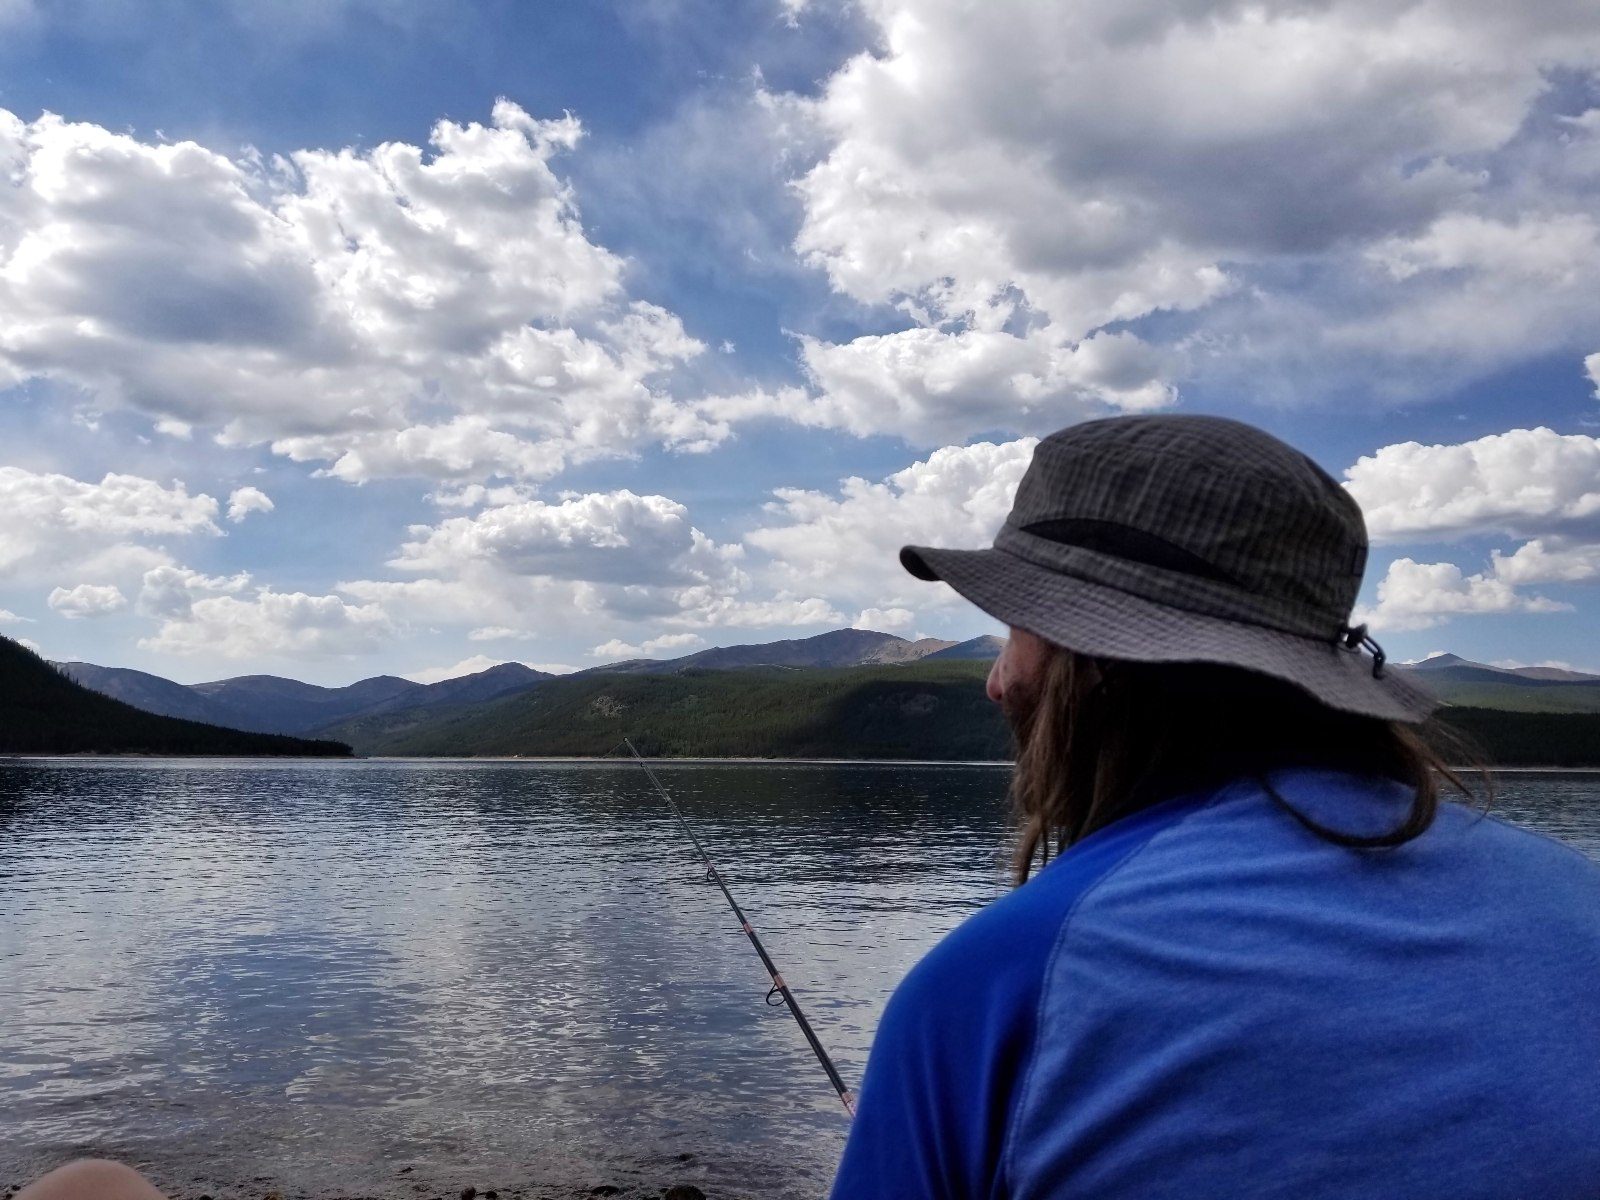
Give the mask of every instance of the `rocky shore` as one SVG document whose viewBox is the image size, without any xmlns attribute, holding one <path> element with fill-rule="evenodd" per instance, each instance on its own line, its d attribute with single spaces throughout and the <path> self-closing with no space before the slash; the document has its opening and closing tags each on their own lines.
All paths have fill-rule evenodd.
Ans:
<svg viewBox="0 0 1600 1200">
<path fill-rule="evenodd" d="M 289 1189 L 269 1175 L 231 1182 L 174 1179 L 153 1164 L 133 1163 L 172 1200 L 589 1200 L 602 1197 L 634 1200 L 742 1200 L 755 1194 L 704 1187 L 685 1178 L 700 1174 L 690 1153 L 678 1156 L 678 1170 L 621 1169 L 603 1173 L 612 1176 L 588 1185 L 537 1183 L 524 1180 L 458 1186 L 458 1181 L 432 1178 L 415 1166 L 399 1167 L 390 1186 L 378 1188 Z M 12 1200 L 32 1176 L 9 1179 L 0 1190 L 0 1200 Z"/>
</svg>

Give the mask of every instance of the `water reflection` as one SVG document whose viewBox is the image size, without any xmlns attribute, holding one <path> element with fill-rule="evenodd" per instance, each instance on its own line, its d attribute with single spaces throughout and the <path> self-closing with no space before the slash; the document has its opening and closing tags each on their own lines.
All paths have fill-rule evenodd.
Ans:
<svg viewBox="0 0 1600 1200">
<path fill-rule="evenodd" d="M 16 1179 L 68 1149 L 120 1153 L 223 1183 L 265 1178 L 294 1191 L 384 1192 L 401 1164 L 585 1187 L 692 1155 L 702 1184 L 773 1196 L 817 1195 L 831 1172 L 845 1132 L 835 1099 L 785 1012 L 764 1006 L 762 970 L 642 774 L 627 764 L 44 761 L 0 765 L 0 1131 L 0 1170 Z M 975 766 L 729 765 L 663 767 L 661 778 L 693 820 L 850 1081 L 858 1079 L 880 1007 L 900 975 L 939 936 L 1003 889 L 1003 770 Z M 1546 827 L 1600 857 L 1599 776 L 1507 776 L 1497 808 Z"/>
</svg>

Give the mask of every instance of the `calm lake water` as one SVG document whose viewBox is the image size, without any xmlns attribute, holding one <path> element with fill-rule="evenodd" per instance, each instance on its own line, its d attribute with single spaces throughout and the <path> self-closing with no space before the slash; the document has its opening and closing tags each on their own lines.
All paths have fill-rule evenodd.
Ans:
<svg viewBox="0 0 1600 1200">
<path fill-rule="evenodd" d="M 691 1181 L 715 1196 L 803 1197 L 823 1193 L 844 1140 L 845 1116 L 788 1015 L 761 1003 L 767 986 L 759 964 L 639 768 L 620 764 L 35 760 L 0 764 L 0 1186 L 20 1181 L 70 1152 L 108 1153 L 146 1164 L 165 1186 L 182 1193 L 451 1195 L 463 1188 L 651 1188 Z M 684 764 L 660 768 L 851 1083 L 858 1082 L 878 1013 L 897 978 L 942 934 L 1003 889 L 1004 769 L 982 766 Z M 1566 839 L 1600 861 L 1600 773 L 1503 775 L 1498 812 Z"/>
</svg>

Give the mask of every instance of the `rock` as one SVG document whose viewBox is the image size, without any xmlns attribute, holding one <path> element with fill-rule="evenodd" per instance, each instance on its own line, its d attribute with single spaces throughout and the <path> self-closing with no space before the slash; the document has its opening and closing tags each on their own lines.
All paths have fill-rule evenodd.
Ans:
<svg viewBox="0 0 1600 1200">
<path fill-rule="evenodd" d="M 490 1189 L 482 1193 L 484 1200 L 498 1200 L 498 1191 Z"/>
<path fill-rule="evenodd" d="M 692 1185 L 676 1185 L 666 1190 L 663 1200 L 706 1200 L 705 1193 L 700 1189 Z"/>
<path fill-rule="evenodd" d="M 411 1172 L 415 1169 L 413 1165 L 409 1165 L 402 1168 L 400 1168 L 398 1173 L 407 1173 Z"/>
<path fill-rule="evenodd" d="M 460 1191 L 460 1200 L 474 1200 L 477 1195 L 477 1189 L 473 1186 L 469 1185 Z"/>
</svg>

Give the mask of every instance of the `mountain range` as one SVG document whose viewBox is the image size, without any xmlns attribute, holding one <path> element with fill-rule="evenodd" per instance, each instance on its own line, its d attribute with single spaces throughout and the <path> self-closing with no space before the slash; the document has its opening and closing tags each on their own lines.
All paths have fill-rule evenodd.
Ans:
<svg viewBox="0 0 1600 1200">
<path fill-rule="evenodd" d="M 900 663 L 929 659 L 970 658 L 992 658 L 998 655 L 1003 639 L 983 636 L 963 643 L 930 638 L 912 641 L 889 634 L 850 628 L 805 638 L 762 644 L 716 647 L 668 660 L 633 659 L 594 668 L 582 673 L 658 673 L 697 669 L 727 670 L 761 666 L 800 668 L 822 668 Z"/>
<path fill-rule="evenodd" d="M 1471 661 L 1448 652 L 1399 668 L 1447 704 L 1519 712 L 1600 713 L 1600 676 L 1554 667 L 1498 667 Z"/>
<path fill-rule="evenodd" d="M 148 712 L 256 732 L 298 734 L 327 730 L 353 720 L 399 719 L 398 724 L 412 723 L 424 711 L 451 709 L 519 694 L 557 676 L 513 662 L 427 685 L 394 676 L 375 676 L 341 687 L 324 687 L 272 675 L 249 675 L 186 686 L 147 672 L 76 662 L 55 664 L 69 679 Z M 808 669 L 962 659 L 993 659 L 1004 642 L 988 636 L 961 642 L 932 639 L 911 640 L 869 630 L 842 629 L 804 639 L 708 649 L 672 659 L 634 659 L 593 667 L 577 675 L 669 674 L 692 670 L 728 670 L 762 667 Z"/>
<path fill-rule="evenodd" d="M 78 684 L 18 642 L 0 636 L 0 754 L 122 754 L 240 756 L 279 755 L 349 755 L 350 746 L 334 742 L 247 732 L 149 712 Z"/>
<path fill-rule="evenodd" d="M 125 668 L 111 668 L 78 662 L 55 663 L 67 677 L 84 686 L 150 712 L 256 732 L 298 735 L 327 727 L 361 714 L 484 701 L 524 690 L 536 682 L 555 677 L 519 663 L 503 663 L 480 672 L 427 685 L 393 676 L 375 676 L 341 687 L 325 687 L 271 675 L 252 675 L 190 685 L 179 684 L 152 674 Z"/>
<path fill-rule="evenodd" d="M 587 672 L 565 676 L 520 694 L 482 704 L 358 717 L 329 731 L 367 755 L 424 756 L 603 756 L 619 750 L 625 736 L 647 755 L 723 757 L 1001 759 L 1008 754 L 1009 734 L 1002 717 L 984 695 L 985 662 L 923 659 L 918 661 L 815 668 L 756 666 L 739 669 L 687 668 L 671 672 Z"/>
<path fill-rule="evenodd" d="M 186 686 L 148 673 L 83 663 L 57 664 L 64 675 L 147 712 L 257 732 L 326 737 L 348 743 L 362 754 L 592 754 L 626 712 L 636 732 L 685 753 L 828 753 L 890 753 L 894 750 L 957 757 L 995 749 L 997 734 L 981 721 L 968 738 L 960 730 L 977 719 L 969 704 L 982 701 L 982 673 L 1004 644 L 993 636 L 957 642 L 934 639 L 911 640 L 871 630 L 841 629 L 809 638 L 707 649 L 673 659 L 620 661 L 559 677 L 514 662 L 431 684 L 380 675 L 340 687 L 323 687 L 277 676 L 253 675 Z M 1397 667 L 1463 715 L 1469 709 L 1512 714 L 1600 715 L 1600 676 L 1551 667 L 1500 668 L 1448 654 Z M 673 676 L 687 681 L 681 686 L 648 683 Z M 906 731 L 925 707 L 924 729 Z"/>
<path fill-rule="evenodd" d="M 1432 673 L 1436 672 L 1468 670 L 1498 676 L 1509 676 L 1543 682 L 1583 682 L 1600 680 L 1600 675 L 1551 666 L 1502 667 L 1474 662 L 1447 651 L 1417 662 L 1402 664 L 1405 669 Z"/>
</svg>

